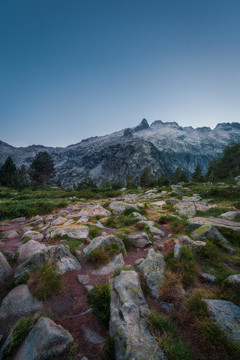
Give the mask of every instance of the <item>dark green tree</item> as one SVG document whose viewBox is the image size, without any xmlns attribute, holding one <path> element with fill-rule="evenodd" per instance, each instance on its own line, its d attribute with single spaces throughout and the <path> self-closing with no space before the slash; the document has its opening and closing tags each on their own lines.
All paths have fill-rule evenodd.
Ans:
<svg viewBox="0 0 240 360">
<path fill-rule="evenodd" d="M 192 181 L 199 182 L 203 182 L 204 178 L 202 174 L 202 173 L 201 169 L 199 165 L 197 165 L 195 171 L 192 176 Z"/>
<path fill-rule="evenodd" d="M 149 187 L 151 184 L 153 176 L 151 172 L 151 168 L 150 167 L 146 167 L 143 171 L 140 178 L 140 186 L 143 187 Z"/>
<path fill-rule="evenodd" d="M 172 183 L 175 184 L 179 183 L 180 182 L 187 182 L 188 180 L 187 176 L 183 170 L 179 167 L 178 167 L 175 172 L 173 176 Z"/>
<path fill-rule="evenodd" d="M 168 186 L 170 183 L 169 179 L 166 177 L 162 176 L 158 178 L 156 182 L 156 185 L 160 187 L 164 186 Z"/>
<path fill-rule="evenodd" d="M 19 190 L 21 190 L 25 188 L 29 185 L 28 182 L 28 173 L 26 168 L 23 164 L 20 169 L 17 169 L 16 178 L 16 188 Z"/>
<path fill-rule="evenodd" d="M 44 185 L 49 184 L 50 180 L 55 176 L 55 172 L 54 165 L 52 158 L 48 152 L 44 151 L 45 152 L 39 152 L 35 157 L 29 169 L 29 175 L 32 181 L 38 185 Z"/>
<path fill-rule="evenodd" d="M 0 183 L 2 186 L 11 187 L 15 187 L 17 179 L 17 170 L 16 166 L 13 161 L 11 157 L 8 157 L 5 162 L 0 169 Z"/>
</svg>

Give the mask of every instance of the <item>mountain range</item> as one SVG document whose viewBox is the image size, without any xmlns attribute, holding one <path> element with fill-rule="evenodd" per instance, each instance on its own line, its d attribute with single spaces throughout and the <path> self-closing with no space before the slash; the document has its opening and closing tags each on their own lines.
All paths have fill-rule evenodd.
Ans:
<svg viewBox="0 0 240 360">
<path fill-rule="evenodd" d="M 33 145 L 26 147 L 14 147 L 0 140 L 0 166 L 10 155 L 18 168 L 22 165 L 29 166 L 37 153 L 41 151 L 48 151 L 53 159 L 56 170 L 56 176 L 54 180 L 60 180 L 64 187 L 70 187 L 82 181 L 86 176 L 90 176 L 98 186 L 106 182 L 120 182 L 125 183 L 130 179 L 138 181 L 144 168 L 150 167 L 154 176 L 172 176 L 177 167 L 181 167 L 189 177 L 194 171 L 198 163 L 204 174 L 207 170 L 208 162 L 222 155 L 224 147 L 231 142 L 240 142 L 240 123 L 220 123 L 212 130 L 208 127 L 202 127 L 196 128 L 179 126 L 176 122 L 164 122 L 160 120 L 154 121 L 150 126 L 147 120 L 143 119 L 140 124 L 132 128 L 126 128 L 108 135 L 91 137 L 80 142 L 66 147 L 47 147 L 40 145 Z"/>
</svg>

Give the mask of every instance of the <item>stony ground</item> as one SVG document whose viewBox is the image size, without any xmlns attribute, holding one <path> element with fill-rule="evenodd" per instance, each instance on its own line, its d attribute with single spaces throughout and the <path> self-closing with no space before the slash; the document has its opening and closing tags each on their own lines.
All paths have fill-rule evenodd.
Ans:
<svg viewBox="0 0 240 360">
<path fill-rule="evenodd" d="M 0 287 L 0 335 L 2 347 L 14 324 L 20 319 L 41 311 L 50 315 L 55 324 L 63 326 L 55 329 L 60 342 L 59 348 L 50 344 L 48 350 L 42 345 L 40 359 L 46 359 L 53 354 L 63 353 L 68 346 L 74 342 L 74 355 L 62 355 L 62 357 L 79 359 L 85 355 L 89 360 L 101 358 L 100 352 L 110 333 L 114 340 L 116 358 L 155 359 L 238 359 L 238 351 L 233 346 L 240 346 L 240 301 L 238 297 L 240 285 L 240 266 L 239 237 L 240 231 L 239 210 L 234 207 L 234 201 L 229 203 L 203 199 L 188 188 L 178 185 L 166 190 L 160 189 L 151 189 L 134 195 L 122 189 L 122 196 L 111 200 L 80 201 L 45 216 L 36 216 L 30 219 L 20 218 L 0 223 L 1 238 L 0 245 Z M 63 285 L 60 292 L 45 299 L 37 300 L 34 295 L 35 284 L 29 280 L 34 267 L 40 268 L 49 261 L 53 262 L 61 276 Z M 211 343 L 207 344 L 204 339 L 205 334 L 196 330 L 198 318 L 195 310 L 187 310 L 186 302 L 197 298 L 201 292 L 201 305 L 204 301 L 210 318 L 220 329 L 234 349 Z M 100 325 L 88 302 L 88 293 L 97 285 L 111 282 L 111 307 L 110 330 Z M 157 313 L 173 322 L 183 343 L 187 346 L 190 355 L 175 354 L 168 349 L 165 331 L 157 331 L 147 320 L 149 312 Z M 33 330 L 45 332 L 43 327 L 49 326 L 47 316 L 38 320 L 24 344 L 17 351 L 16 359 L 20 359 L 27 350 L 31 339 L 31 347 L 36 346 Z M 101 264 L 102 257 L 112 246 L 115 250 L 105 264 Z M 212 253 L 217 249 L 218 263 Z M 38 359 L 33 353 L 29 359 Z M 138 317 L 132 307 L 139 310 Z M 124 269 L 124 271 L 116 273 L 116 269 Z M 133 297 L 131 288 L 136 293 Z M 9 358 L 16 358 L 12 354 Z"/>
</svg>

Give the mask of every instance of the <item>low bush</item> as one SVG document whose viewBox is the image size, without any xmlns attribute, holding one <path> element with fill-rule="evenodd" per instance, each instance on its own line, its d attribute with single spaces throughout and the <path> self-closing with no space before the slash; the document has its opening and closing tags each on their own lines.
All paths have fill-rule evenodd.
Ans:
<svg viewBox="0 0 240 360">
<path fill-rule="evenodd" d="M 87 256 L 87 260 L 93 263 L 97 266 L 106 264 L 107 263 L 116 255 L 122 252 L 123 254 L 124 252 L 124 250 L 119 248 L 118 244 L 113 243 L 113 244 L 110 245 L 108 244 L 102 248 L 99 248 L 94 250 Z"/>
<path fill-rule="evenodd" d="M 97 285 L 89 292 L 88 297 L 88 301 L 92 308 L 94 313 L 97 317 L 100 324 L 101 325 L 108 328 L 109 321 L 110 317 L 110 285 L 108 283 L 104 284 Z"/>
</svg>

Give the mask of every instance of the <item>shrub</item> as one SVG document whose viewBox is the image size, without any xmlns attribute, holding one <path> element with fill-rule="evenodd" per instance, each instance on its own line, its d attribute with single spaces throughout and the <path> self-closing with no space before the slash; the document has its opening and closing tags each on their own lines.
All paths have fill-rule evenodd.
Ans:
<svg viewBox="0 0 240 360">
<path fill-rule="evenodd" d="M 28 279 L 28 284 L 33 286 L 34 290 L 33 292 L 35 296 L 39 299 L 43 299 L 44 300 L 50 296 L 55 295 L 53 294 L 59 293 L 62 287 L 62 281 L 61 276 L 57 274 L 55 266 L 50 262 L 49 262 L 45 264 L 40 269 L 32 273 L 29 280 Z"/>
<path fill-rule="evenodd" d="M 91 306 L 92 306 L 94 314 L 97 316 L 99 323 L 105 327 L 108 327 L 110 316 L 110 285 L 108 283 L 104 284 L 97 285 L 89 292 L 88 297 L 88 301 Z"/>
<path fill-rule="evenodd" d="M 100 351 L 100 358 L 103 360 L 115 360 L 114 343 L 114 339 L 109 336 L 106 341 L 103 345 Z"/>
<path fill-rule="evenodd" d="M 124 250 L 119 248 L 118 244 L 113 243 L 113 244 L 110 245 L 110 244 L 105 245 L 103 248 L 99 248 L 94 250 L 87 256 L 87 260 L 92 262 L 93 263 L 97 266 L 105 264 L 109 262 L 113 257 L 121 252 L 125 251 Z"/>
</svg>

